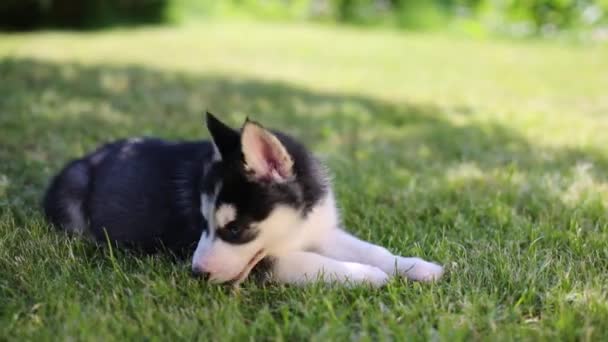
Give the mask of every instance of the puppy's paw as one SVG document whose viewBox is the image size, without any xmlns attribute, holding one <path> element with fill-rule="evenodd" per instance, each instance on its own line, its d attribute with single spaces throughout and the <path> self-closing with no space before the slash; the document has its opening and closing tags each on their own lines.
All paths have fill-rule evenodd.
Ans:
<svg viewBox="0 0 608 342">
<path fill-rule="evenodd" d="M 406 269 L 401 269 L 400 273 L 405 276 L 409 279 L 414 281 L 429 282 L 439 280 L 442 276 L 444 272 L 444 268 L 440 265 L 417 258 L 415 259 L 417 260 Z"/>
<path fill-rule="evenodd" d="M 370 267 L 370 269 L 366 274 L 364 277 L 363 281 L 377 287 L 385 285 L 389 280 L 390 276 L 386 273 L 380 269 L 376 267 Z"/>
<path fill-rule="evenodd" d="M 354 284 L 367 284 L 371 285 L 375 287 L 379 287 L 385 285 L 389 281 L 390 277 L 387 273 L 376 267 L 367 265 L 359 264 L 350 264 L 351 272 L 350 276 L 346 276 Z"/>
</svg>

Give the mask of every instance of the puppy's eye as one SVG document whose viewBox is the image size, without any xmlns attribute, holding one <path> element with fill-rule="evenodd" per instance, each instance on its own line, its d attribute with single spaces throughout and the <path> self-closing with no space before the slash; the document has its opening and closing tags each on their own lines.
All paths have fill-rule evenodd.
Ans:
<svg viewBox="0 0 608 342">
<path fill-rule="evenodd" d="M 221 228 L 217 230 L 217 236 L 224 241 L 233 244 L 243 244 L 249 242 L 254 239 L 257 234 L 249 228 L 248 222 L 236 221 L 232 221 L 227 224 Z"/>
<path fill-rule="evenodd" d="M 239 226 L 233 222 L 231 223 L 230 223 L 224 228 L 229 234 L 233 236 L 237 236 L 240 232 L 241 230 Z"/>
</svg>

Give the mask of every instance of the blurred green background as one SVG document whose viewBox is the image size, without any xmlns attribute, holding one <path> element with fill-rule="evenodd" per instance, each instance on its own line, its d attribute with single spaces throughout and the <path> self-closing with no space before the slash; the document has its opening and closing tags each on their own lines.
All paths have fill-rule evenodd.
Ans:
<svg viewBox="0 0 608 342">
<path fill-rule="evenodd" d="M 381 26 L 412 30 L 444 30 L 460 32 L 475 36 L 500 35 L 520 37 L 535 36 L 551 36 L 569 34 L 603 37 L 608 33 L 608 0 L 393 0 L 197 0 L 3 0 L 0 4 L 0 28 L 12 30 L 28 30 L 46 28 L 95 29 L 109 26 L 157 23 L 172 23 L 221 17 L 234 17 L 284 21 L 314 21 L 366 26 Z"/>
</svg>

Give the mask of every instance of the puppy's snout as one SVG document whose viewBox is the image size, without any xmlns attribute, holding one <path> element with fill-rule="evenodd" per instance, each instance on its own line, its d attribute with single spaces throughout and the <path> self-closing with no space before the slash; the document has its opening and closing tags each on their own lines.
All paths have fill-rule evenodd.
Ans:
<svg viewBox="0 0 608 342">
<path fill-rule="evenodd" d="M 194 265 L 192 268 L 192 275 L 195 277 L 200 278 L 203 280 L 207 280 L 209 279 L 210 273 L 205 270 L 201 267 L 197 265 Z"/>
</svg>

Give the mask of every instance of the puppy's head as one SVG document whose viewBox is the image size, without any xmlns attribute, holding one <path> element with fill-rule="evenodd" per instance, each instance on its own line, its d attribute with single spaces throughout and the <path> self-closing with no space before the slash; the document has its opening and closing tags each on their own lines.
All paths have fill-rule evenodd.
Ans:
<svg viewBox="0 0 608 342">
<path fill-rule="evenodd" d="M 201 191 L 201 211 L 207 222 L 207 229 L 203 233 L 193 257 L 192 267 L 195 272 L 208 273 L 212 282 L 243 281 L 251 270 L 260 260 L 291 243 L 290 235 L 305 219 L 307 213 L 325 193 L 325 181 L 318 164 L 305 148 L 287 136 L 269 131 L 257 123 L 247 119 L 239 131 L 232 129 L 208 113 L 206 122 L 215 148 L 214 162 L 207 170 Z"/>
</svg>

